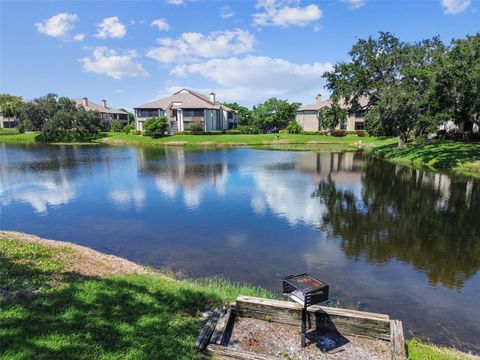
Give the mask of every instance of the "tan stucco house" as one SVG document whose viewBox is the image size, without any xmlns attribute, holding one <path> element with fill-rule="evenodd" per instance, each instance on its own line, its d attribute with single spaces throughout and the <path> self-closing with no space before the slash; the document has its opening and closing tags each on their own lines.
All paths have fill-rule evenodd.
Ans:
<svg viewBox="0 0 480 360">
<path fill-rule="evenodd" d="M 102 121 L 107 122 L 111 122 L 115 120 L 118 120 L 127 124 L 128 120 L 128 113 L 122 110 L 121 110 L 107 106 L 106 100 L 101 100 L 101 105 L 92 102 L 86 97 L 85 97 L 81 99 L 75 99 L 77 106 L 82 106 L 85 110 L 98 111 L 101 115 Z"/>
<path fill-rule="evenodd" d="M 314 131 L 321 130 L 318 118 L 318 111 L 324 107 L 331 106 L 332 101 L 330 99 L 322 101 L 320 94 L 316 96 L 316 102 L 313 104 L 308 104 L 301 107 L 296 111 L 296 121 L 302 126 L 305 131 Z M 353 130 L 363 130 L 365 121 L 364 117 L 365 113 L 364 111 L 360 111 L 356 112 L 349 112 L 347 120 L 343 127 L 339 124 L 338 129 Z M 361 107 L 367 104 L 367 98 L 361 97 L 359 101 Z M 340 102 L 340 106 L 346 108 L 345 102 L 341 100 Z"/>
<path fill-rule="evenodd" d="M 203 124 L 205 130 L 225 130 L 235 128 L 238 122 L 238 113 L 235 111 L 217 102 L 213 92 L 208 96 L 196 92 L 188 89 L 183 89 L 167 97 L 135 107 L 136 130 L 144 130 L 144 123 L 148 118 L 161 116 L 165 116 L 170 120 L 169 131 L 172 135 L 177 131 L 187 131 L 193 122 L 199 122 Z"/>
</svg>

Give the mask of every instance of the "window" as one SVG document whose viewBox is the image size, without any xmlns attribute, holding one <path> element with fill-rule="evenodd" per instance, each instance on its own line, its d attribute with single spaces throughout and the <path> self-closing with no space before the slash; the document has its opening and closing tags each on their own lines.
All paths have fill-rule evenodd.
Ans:
<svg viewBox="0 0 480 360">
<path fill-rule="evenodd" d="M 365 123 L 363 122 L 355 122 L 355 130 L 364 130 L 365 128 Z"/>
<path fill-rule="evenodd" d="M 158 109 L 136 109 L 136 116 L 139 117 L 144 118 L 148 118 L 155 117 L 163 115 L 163 111 L 162 111 Z"/>
<path fill-rule="evenodd" d="M 204 110 L 202 109 L 196 109 L 192 110 L 184 110 L 183 113 L 184 118 L 187 118 L 204 117 Z"/>
<path fill-rule="evenodd" d="M 357 118 L 363 118 L 365 115 L 365 111 L 357 111 L 355 112 L 354 113 L 354 117 Z"/>
</svg>

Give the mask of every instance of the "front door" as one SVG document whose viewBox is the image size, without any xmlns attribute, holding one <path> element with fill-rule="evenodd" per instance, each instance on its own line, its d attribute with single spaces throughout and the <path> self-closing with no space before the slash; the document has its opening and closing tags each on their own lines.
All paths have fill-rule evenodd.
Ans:
<svg viewBox="0 0 480 360">
<path fill-rule="evenodd" d="M 172 119 L 178 120 L 177 119 L 177 109 L 173 109 L 171 110 L 172 112 Z"/>
</svg>

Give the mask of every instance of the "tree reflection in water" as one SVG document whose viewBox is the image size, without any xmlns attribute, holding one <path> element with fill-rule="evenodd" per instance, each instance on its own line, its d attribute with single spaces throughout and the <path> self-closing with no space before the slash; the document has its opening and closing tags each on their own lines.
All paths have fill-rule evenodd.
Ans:
<svg viewBox="0 0 480 360">
<path fill-rule="evenodd" d="M 355 257 L 365 256 L 369 262 L 387 262 L 392 259 L 397 259 L 413 265 L 426 273 L 430 282 L 459 290 L 463 287 L 465 281 L 476 273 L 480 265 L 480 182 L 453 180 L 446 175 L 429 173 L 421 170 L 411 169 L 367 158 L 362 179 L 362 195 L 359 199 L 351 191 L 339 189 L 330 177 L 320 182 L 318 188 L 311 196 L 319 198 L 326 208 L 321 228 L 330 235 L 340 237 L 342 249 L 347 255 Z"/>
</svg>

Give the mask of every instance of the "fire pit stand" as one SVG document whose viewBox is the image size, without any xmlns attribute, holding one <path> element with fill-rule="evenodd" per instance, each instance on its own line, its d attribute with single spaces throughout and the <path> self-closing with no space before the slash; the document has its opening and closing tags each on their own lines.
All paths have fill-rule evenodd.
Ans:
<svg viewBox="0 0 480 360">
<path fill-rule="evenodd" d="M 329 292 L 329 285 L 306 273 L 302 274 L 292 275 L 282 278 L 283 294 L 303 306 L 302 307 L 301 334 L 301 346 L 303 349 L 306 345 L 306 324 L 309 319 L 307 312 L 307 308 L 312 305 L 328 300 Z"/>
</svg>

